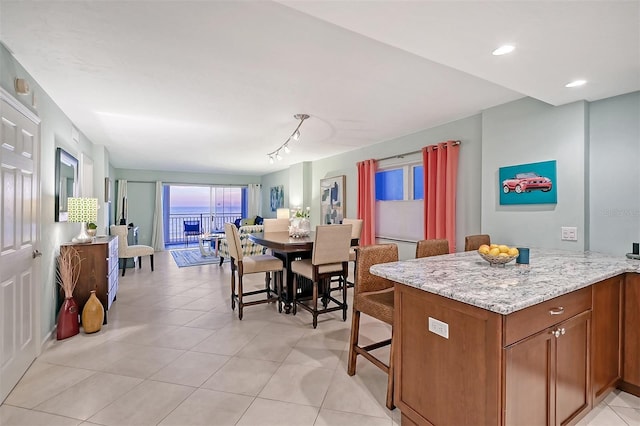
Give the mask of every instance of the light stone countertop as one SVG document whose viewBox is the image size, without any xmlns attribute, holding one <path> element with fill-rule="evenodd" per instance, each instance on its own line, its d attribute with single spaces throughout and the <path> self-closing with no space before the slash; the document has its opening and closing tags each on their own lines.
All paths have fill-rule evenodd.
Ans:
<svg viewBox="0 0 640 426">
<path fill-rule="evenodd" d="M 374 265 L 370 268 L 371 273 L 397 282 L 504 315 L 514 312 L 604 280 L 626 272 L 640 273 L 640 261 L 593 252 L 578 252 L 530 248 L 530 266 L 516 265 L 515 260 L 503 266 L 492 267 L 474 251 Z"/>
</svg>

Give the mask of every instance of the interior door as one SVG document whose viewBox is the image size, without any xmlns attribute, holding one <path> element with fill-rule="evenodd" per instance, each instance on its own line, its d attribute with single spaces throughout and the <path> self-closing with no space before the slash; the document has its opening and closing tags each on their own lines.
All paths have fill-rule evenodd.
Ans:
<svg viewBox="0 0 640 426">
<path fill-rule="evenodd" d="M 40 296 L 38 242 L 39 170 L 39 120 L 5 91 L 0 89 L 0 316 L 1 320 L 0 333 L 0 402 L 4 400 L 35 358 L 39 349 L 39 319 L 37 306 Z"/>
</svg>

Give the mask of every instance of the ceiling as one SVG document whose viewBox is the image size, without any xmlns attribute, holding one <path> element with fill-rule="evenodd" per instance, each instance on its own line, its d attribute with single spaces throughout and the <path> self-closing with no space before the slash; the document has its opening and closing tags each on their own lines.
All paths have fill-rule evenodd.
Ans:
<svg viewBox="0 0 640 426">
<path fill-rule="evenodd" d="M 312 161 L 399 137 L 477 113 L 484 109 L 527 96 L 555 105 L 582 100 L 591 101 L 640 90 L 640 1 L 169 1 L 0 1 L 0 40 L 90 141 L 107 147 L 114 168 L 261 175 L 304 161 Z M 266 154 L 278 148 L 296 128 L 298 112 L 311 115 L 301 126 L 301 140 L 291 143 L 292 152 L 270 165 Z M 517 46 L 512 55 L 492 56 L 492 50 L 506 42 Z M 563 85 L 578 78 L 588 80 L 585 86 L 569 89 Z"/>
</svg>

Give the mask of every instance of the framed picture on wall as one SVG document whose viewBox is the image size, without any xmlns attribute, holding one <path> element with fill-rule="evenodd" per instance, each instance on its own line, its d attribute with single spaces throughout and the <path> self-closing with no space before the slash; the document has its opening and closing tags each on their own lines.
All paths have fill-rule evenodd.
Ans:
<svg viewBox="0 0 640 426">
<path fill-rule="evenodd" d="M 321 179 L 320 184 L 321 214 L 320 224 L 337 224 L 342 223 L 346 210 L 345 203 L 346 199 L 345 188 L 345 183 L 346 179 L 345 175 Z"/>
<path fill-rule="evenodd" d="M 282 184 L 278 186 L 272 187 L 270 189 L 270 207 L 272 212 L 276 212 L 278 208 L 284 207 L 284 188 Z"/>
<path fill-rule="evenodd" d="M 557 191 L 556 160 L 543 162 L 523 164 L 499 168 L 499 177 L 500 205 L 526 204 L 553 204 L 557 203 Z"/>
</svg>

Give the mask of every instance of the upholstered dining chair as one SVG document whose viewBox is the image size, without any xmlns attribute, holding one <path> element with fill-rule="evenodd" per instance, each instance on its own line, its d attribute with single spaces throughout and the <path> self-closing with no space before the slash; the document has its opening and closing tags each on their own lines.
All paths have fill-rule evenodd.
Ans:
<svg viewBox="0 0 640 426">
<path fill-rule="evenodd" d="M 127 235 L 128 236 L 128 225 L 110 225 L 110 231 L 112 235 L 117 235 L 118 239 L 118 257 L 121 259 L 138 258 L 139 268 L 142 268 L 142 256 L 150 256 L 150 261 L 151 271 L 154 271 L 154 251 L 153 247 L 145 245 L 128 245 Z M 122 276 L 125 276 L 127 261 L 123 262 Z"/>
<path fill-rule="evenodd" d="M 490 245 L 490 236 L 486 234 L 481 234 L 477 235 L 469 235 L 465 237 L 465 251 L 470 251 L 477 250 L 482 244 Z"/>
<path fill-rule="evenodd" d="M 287 232 L 289 228 L 289 219 L 285 218 L 274 219 L 263 219 L 263 232 L 267 233 L 268 232 Z"/>
<path fill-rule="evenodd" d="M 356 248 L 356 269 L 353 302 L 353 311 L 348 366 L 348 375 L 353 376 L 356 372 L 357 355 L 361 355 L 388 374 L 386 405 L 390 410 L 395 408 L 393 401 L 394 371 L 393 362 L 395 346 L 393 339 L 394 301 L 394 282 L 374 275 L 369 272 L 371 265 L 398 261 L 398 248 L 396 244 L 379 244 Z M 364 346 L 359 346 L 359 329 L 361 312 L 365 314 L 391 325 L 392 329 L 391 338 Z M 373 355 L 370 351 L 390 344 L 390 357 L 387 364 Z"/>
<path fill-rule="evenodd" d="M 429 239 L 427 240 L 421 240 L 417 242 L 416 249 L 416 253 L 415 257 L 418 258 L 434 256 L 441 255 L 449 253 L 449 247 L 448 240 L 444 239 Z"/>
<path fill-rule="evenodd" d="M 277 302 L 279 312 L 282 312 L 282 302 L 281 298 L 282 292 L 283 272 L 283 261 L 273 256 L 264 254 L 247 256 L 243 254 L 239 234 L 236 226 L 232 223 L 225 223 L 225 234 L 230 254 L 231 264 L 231 306 L 233 311 L 238 304 L 238 318 L 243 320 L 243 307 L 265 303 Z M 265 273 L 265 288 L 248 292 L 244 292 L 243 279 L 244 274 Z M 256 295 L 266 293 L 266 299 L 253 300 L 248 302 L 243 299 L 246 296 Z M 273 272 L 275 276 L 275 295 L 271 295 L 270 276 Z M 238 277 L 238 288 L 236 294 L 236 273 Z"/>
<path fill-rule="evenodd" d="M 342 285 L 342 302 L 332 297 L 330 293 L 331 277 L 338 276 L 345 282 L 348 275 L 349 252 L 351 237 L 351 224 L 342 224 L 340 225 L 320 225 L 316 227 L 315 236 L 311 259 L 296 260 L 291 263 L 291 269 L 294 274 L 293 289 L 293 314 L 296 315 L 298 305 L 313 315 L 313 328 L 317 328 L 317 316 L 321 314 L 339 310 L 343 310 L 343 321 L 346 321 L 347 311 L 347 285 Z M 305 278 L 312 281 L 313 285 L 311 297 L 300 298 L 298 294 L 298 281 Z M 322 292 L 323 302 L 323 309 L 318 309 L 318 297 Z M 311 298 L 311 307 L 302 302 Z M 330 302 L 334 302 L 336 306 L 327 307 Z"/>
<path fill-rule="evenodd" d="M 352 224 L 352 234 L 351 236 L 352 240 L 358 240 L 361 238 L 361 234 L 363 225 L 363 219 L 356 219 L 344 218 L 342 224 Z M 356 257 L 355 246 L 351 246 L 349 254 L 349 260 L 355 264 Z M 353 282 L 348 282 L 349 287 L 353 287 Z"/>
</svg>

